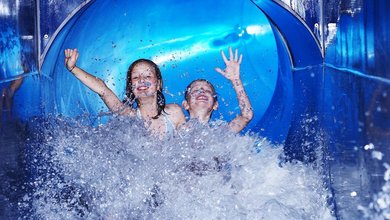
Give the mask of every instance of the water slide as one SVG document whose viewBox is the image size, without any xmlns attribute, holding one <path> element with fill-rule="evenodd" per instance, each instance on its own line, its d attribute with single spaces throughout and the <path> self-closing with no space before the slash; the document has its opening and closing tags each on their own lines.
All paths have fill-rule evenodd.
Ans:
<svg viewBox="0 0 390 220">
<path fill-rule="evenodd" d="M 380 14 L 379 6 L 361 3 L 361 5 L 338 5 L 334 2 L 323 8 L 340 7 L 357 9 L 338 18 L 339 31 L 333 42 L 330 36 L 332 26 L 328 24 L 327 29 L 323 28 L 324 23 L 309 21 L 282 1 L 190 1 L 162 0 L 132 3 L 125 1 L 89 1 L 73 4 L 78 6 L 58 13 L 63 15 L 55 30 L 43 38 L 42 44 L 38 46 L 41 52 L 35 76 L 26 79 L 14 101 L 16 117 L 23 119 L 36 115 L 62 115 L 72 117 L 87 115 L 92 126 L 107 122 L 108 110 L 99 97 L 74 78 L 64 67 L 63 49 L 78 48 L 80 55 L 77 65 L 104 80 L 109 87 L 123 99 L 126 73 L 129 63 L 139 58 L 153 59 L 161 68 L 164 81 L 164 91 L 168 103 L 181 103 L 186 85 L 194 79 L 205 78 L 215 84 L 221 107 L 213 114 L 213 119 L 231 120 L 239 111 L 235 94 L 228 81 L 214 71 L 214 67 L 222 67 L 221 50 L 227 51 L 228 47 L 238 48 L 243 55 L 242 79 L 256 115 L 242 134 L 249 131 L 258 133 L 275 144 L 282 144 L 288 160 L 298 160 L 308 163 L 319 160 L 318 150 L 323 151 L 322 158 L 329 176 L 328 183 L 333 195 L 335 217 L 354 217 L 363 215 L 348 204 L 352 201 L 357 204 L 366 202 L 379 191 L 383 183 L 383 162 L 387 161 L 389 137 L 379 132 L 389 132 L 388 111 L 388 101 L 389 81 L 388 68 L 376 65 L 389 57 L 383 48 L 386 42 L 374 45 L 370 42 L 378 38 L 369 25 L 361 27 L 358 23 L 363 20 L 370 24 L 385 22 L 370 14 Z M 350 39 L 348 24 L 352 24 L 360 34 L 365 39 L 361 54 L 353 50 L 354 44 L 362 41 Z M 324 39 L 324 33 L 319 35 L 315 30 L 328 31 L 328 39 Z M 42 23 L 50 23 L 50 18 L 40 18 Z M 390 4 L 382 2 L 386 8 Z M 383 33 L 388 35 L 387 28 Z"/>
</svg>

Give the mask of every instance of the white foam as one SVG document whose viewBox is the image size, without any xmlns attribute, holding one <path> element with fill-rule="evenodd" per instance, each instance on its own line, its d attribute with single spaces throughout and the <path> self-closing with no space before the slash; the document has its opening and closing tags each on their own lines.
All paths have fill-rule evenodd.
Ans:
<svg viewBox="0 0 390 220">
<path fill-rule="evenodd" d="M 162 140 L 150 137 L 140 121 L 117 118 L 105 125 L 93 128 L 72 123 L 61 123 L 57 126 L 52 126 L 40 148 L 39 157 L 46 157 L 46 162 L 39 165 L 41 169 L 52 170 L 46 174 L 38 177 L 35 194 L 31 198 L 34 210 L 33 215 L 48 219 L 72 219 L 76 218 L 91 219 L 101 218 L 124 219 L 142 218 L 165 219 L 333 219 L 330 208 L 326 205 L 329 194 L 318 171 L 312 167 L 298 162 L 292 163 L 281 163 L 282 148 L 272 145 L 262 138 L 255 135 L 238 136 L 226 131 L 224 127 L 205 128 L 200 125 L 189 126 L 173 138 Z"/>
</svg>

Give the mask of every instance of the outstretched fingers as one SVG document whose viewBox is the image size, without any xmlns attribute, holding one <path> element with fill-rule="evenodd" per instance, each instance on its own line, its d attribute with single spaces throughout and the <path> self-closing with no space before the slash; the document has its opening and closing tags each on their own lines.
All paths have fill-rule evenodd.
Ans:
<svg viewBox="0 0 390 220">
<path fill-rule="evenodd" d="M 65 64 L 67 67 L 68 60 L 69 62 L 70 54 L 70 49 L 66 49 L 64 50 L 65 60 Z"/>
<path fill-rule="evenodd" d="M 79 54 L 76 48 L 75 50 L 75 60 L 78 60 Z"/>
<path fill-rule="evenodd" d="M 229 55 L 230 55 L 229 59 L 230 61 L 234 60 L 233 52 L 231 47 L 229 47 Z"/>
<path fill-rule="evenodd" d="M 226 58 L 225 54 L 223 50 L 221 50 L 221 55 L 225 63 L 229 62 L 228 61 L 227 56 Z"/>
<path fill-rule="evenodd" d="M 73 49 L 74 50 L 70 49 L 65 49 L 64 54 L 65 54 L 65 58 L 68 59 L 72 57 L 72 56 L 74 57 L 78 57 L 78 55 L 77 48 Z"/>
<path fill-rule="evenodd" d="M 225 75 L 225 70 L 224 72 L 221 68 L 217 67 L 216 69 L 215 67 L 215 71 L 223 75 Z"/>
<path fill-rule="evenodd" d="M 215 71 L 221 74 L 227 78 L 232 80 L 233 79 L 239 78 L 240 70 L 240 66 L 242 61 L 243 55 L 239 53 L 238 49 L 236 49 L 233 51 L 232 47 L 229 47 L 229 58 L 228 60 L 224 52 L 221 49 L 221 55 L 226 65 L 225 69 L 218 68 L 215 68 Z"/>
<path fill-rule="evenodd" d="M 242 54 L 239 55 L 237 47 L 234 52 L 234 61 L 240 64 L 241 64 L 242 60 Z"/>
<path fill-rule="evenodd" d="M 242 61 L 242 54 L 240 54 L 238 53 L 238 49 L 236 48 L 233 54 L 233 50 L 232 47 L 229 47 L 229 61 L 224 53 L 222 49 L 221 51 L 221 55 L 225 63 L 227 63 L 231 61 L 234 61 L 239 63 L 240 65 Z"/>
<path fill-rule="evenodd" d="M 65 60 L 65 65 L 69 70 L 69 68 L 73 68 L 75 65 L 78 58 L 79 54 L 77 50 L 78 49 L 66 49 L 64 50 Z"/>
</svg>

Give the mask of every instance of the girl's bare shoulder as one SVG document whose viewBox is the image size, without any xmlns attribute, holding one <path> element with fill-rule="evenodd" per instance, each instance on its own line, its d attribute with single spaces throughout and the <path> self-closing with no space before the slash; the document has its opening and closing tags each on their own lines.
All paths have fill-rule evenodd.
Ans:
<svg viewBox="0 0 390 220">
<path fill-rule="evenodd" d="M 136 110 L 133 108 L 129 106 L 125 106 L 120 112 L 119 115 L 124 116 L 131 117 L 135 117 L 136 115 Z"/>
<path fill-rule="evenodd" d="M 180 105 L 176 104 L 167 104 L 165 108 L 165 112 L 169 115 L 168 116 L 174 124 L 175 124 L 176 128 L 180 125 L 184 123 L 185 123 L 185 116 L 182 109 Z"/>
<path fill-rule="evenodd" d="M 166 113 L 170 114 L 172 113 L 176 113 L 182 111 L 182 110 L 181 106 L 175 103 L 171 103 L 173 104 L 167 104 L 165 107 L 165 109 Z"/>
</svg>

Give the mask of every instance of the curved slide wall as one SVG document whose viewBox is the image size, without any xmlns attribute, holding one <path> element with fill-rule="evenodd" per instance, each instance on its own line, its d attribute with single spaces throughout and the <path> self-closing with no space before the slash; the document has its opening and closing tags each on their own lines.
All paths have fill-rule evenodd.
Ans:
<svg viewBox="0 0 390 220">
<path fill-rule="evenodd" d="M 230 120 L 239 111 L 235 94 L 229 82 L 213 70 L 215 66 L 224 67 L 219 53 L 221 49 L 226 52 L 228 47 L 238 48 L 243 55 L 242 78 L 256 114 L 247 129 L 258 132 L 278 143 L 284 142 L 288 134 L 292 117 L 293 88 L 292 67 L 303 68 L 321 63 L 320 51 L 314 39 L 299 20 L 286 11 L 279 21 L 269 20 L 259 8 L 261 4 L 248 1 L 236 1 L 229 3 L 220 1 L 206 2 L 188 2 L 156 1 L 155 4 L 135 3 L 130 4 L 126 1 L 92 1 L 72 16 L 58 34 L 45 55 L 41 73 L 49 79 L 43 86 L 43 106 L 46 114 L 52 113 L 73 116 L 85 114 L 92 116 L 91 123 L 100 123 L 102 118 L 107 109 L 99 97 L 75 79 L 63 66 L 64 55 L 62 51 L 66 48 L 78 48 L 80 54 L 78 65 L 87 71 L 103 79 L 112 90 L 121 97 L 124 97 L 125 77 L 129 63 L 139 58 L 149 58 L 158 63 L 163 73 L 164 89 L 168 103 L 172 102 L 181 103 L 186 85 L 196 78 L 204 78 L 210 80 L 216 87 L 219 96 L 220 108 L 212 117 Z M 306 35 L 300 39 L 289 39 L 285 37 L 285 29 L 305 31 Z M 310 53 L 295 54 L 303 44 Z M 276 25 L 282 19 L 287 26 Z M 290 24 L 296 25 L 296 29 L 288 26 Z M 212 12 L 207 8 L 216 8 Z M 281 12 L 286 10 L 280 7 Z"/>
<path fill-rule="evenodd" d="M 217 66 L 224 67 L 219 52 L 231 46 L 240 49 L 244 56 L 242 67 L 243 80 L 255 111 L 255 117 L 247 129 L 260 133 L 276 143 L 284 143 L 285 152 L 293 158 L 310 161 L 316 157 L 315 149 L 319 147 L 327 148 L 324 163 L 328 162 L 329 180 L 335 190 L 336 212 L 349 217 L 351 212 L 360 216 L 353 203 L 357 201 L 349 191 L 356 192 L 359 198 L 365 199 L 382 188 L 384 168 L 382 162 L 388 160 L 388 91 L 389 86 L 387 61 L 390 56 L 388 52 L 388 2 L 359 2 L 359 6 L 341 5 L 341 15 L 333 41 L 329 38 L 325 64 L 318 43 L 306 26 L 293 11 L 278 4 L 274 1 L 216 1 L 210 2 L 164 0 L 145 3 L 120 1 L 92 1 L 70 14 L 54 37 L 46 45 L 40 75 L 36 77 L 27 77 L 14 99 L 15 116 L 24 119 L 37 115 L 61 114 L 72 117 L 89 114 L 91 124 L 105 123 L 107 109 L 98 97 L 77 81 L 63 66 L 63 49 L 77 47 L 80 52 L 79 66 L 104 80 L 122 98 L 124 94 L 125 76 L 128 65 L 134 60 L 143 57 L 155 60 L 161 67 L 164 79 L 164 90 L 168 102 L 181 102 L 185 86 L 194 78 L 207 78 L 216 85 L 221 104 L 218 112 L 212 117 L 230 120 L 238 111 L 237 102 L 229 82 L 212 70 Z M 383 160 L 375 162 L 367 147 L 372 146 L 386 154 Z M 45 20 L 57 27 L 56 22 Z"/>
</svg>

